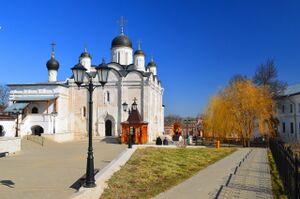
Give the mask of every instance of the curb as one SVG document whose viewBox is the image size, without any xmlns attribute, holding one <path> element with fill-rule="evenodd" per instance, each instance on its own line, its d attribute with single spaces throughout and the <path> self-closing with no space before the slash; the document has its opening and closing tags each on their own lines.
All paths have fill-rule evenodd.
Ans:
<svg viewBox="0 0 300 199">
<path fill-rule="evenodd" d="M 123 151 L 114 159 L 98 173 L 95 175 L 96 187 L 94 188 L 86 188 L 82 187 L 75 193 L 70 197 L 73 199 L 99 199 L 104 190 L 107 186 L 107 182 L 112 176 L 115 172 L 121 169 L 121 166 L 125 165 L 125 164 L 130 158 L 137 149 L 140 148 L 154 147 L 157 148 L 178 148 L 177 146 L 173 145 L 162 146 L 156 145 L 133 145 L 131 150 L 127 148 L 127 149 Z M 201 146 L 189 146 L 186 148 L 205 148 L 207 147 Z"/>
<path fill-rule="evenodd" d="M 92 199 L 99 199 L 104 190 L 107 186 L 106 181 L 110 179 L 113 174 L 117 171 L 127 162 L 138 147 L 134 146 L 133 147 L 132 149 L 127 149 L 122 152 L 106 166 L 102 169 L 101 168 L 100 172 L 95 175 L 96 187 L 94 188 L 87 188 L 81 187 L 78 192 L 77 192 L 70 197 L 73 199 L 83 199 L 87 198 Z"/>
</svg>

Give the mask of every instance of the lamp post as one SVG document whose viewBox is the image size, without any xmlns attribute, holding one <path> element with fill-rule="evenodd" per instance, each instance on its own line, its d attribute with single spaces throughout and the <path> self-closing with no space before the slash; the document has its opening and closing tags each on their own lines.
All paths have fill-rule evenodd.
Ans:
<svg viewBox="0 0 300 199">
<path fill-rule="evenodd" d="M 110 68 L 105 64 L 104 59 L 102 63 L 97 67 L 96 68 L 97 73 L 93 74 L 89 73 L 86 72 L 86 68 L 81 64 L 80 63 L 76 65 L 71 69 L 73 73 L 75 83 L 76 83 L 79 88 L 83 87 L 87 89 L 89 93 L 89 111 L 88 132 L 88 151 L 86 173 L 86 177 L 84 186 L 88 188 L 91 188 L 96 186 L 95 182 L 94 173 L 94 160 L 93 153 L 92 138 L 93 106 L 93 102 L 92 98 L 94 89 L 101 86 L 103 87 L 107 82 Z M 98 76 L 98 80 L 99 84 L 94 84 L 92 79 Z M 86 78 L 84 77 L 87 77 L 88 81 L 86 82 L 85 83 Z"/>
<path fill-rule="evenodd" d="M 15 138 L 16 137 L 20 136 L 18 135 L 19 129 L 19 115 L 23 112 L 21 111 L 23 110 L 14 108 L 13 111 L 13 113 L 17 115 L 16 128 Z"/>
<path fill-rule="evenodd" d="M 131 128 L 129 123 L 129 127 L 128 140 L 128 148 L 132 148 L 132 144 L 131 137 L 132 136 L 131 133 Z M 128 105 L 125 101 L 122 105 L 123 109 L 124 112 L 128 112 L 129 116 L 130 114 L 130 109 L 128 109 Z"/>
<path fill-rule="evenodd" d="M 188 126 L 190 122 L 190 120 L 184 120 L 184 122 L 186 125 L 186 132 L 184 136 L 184 145 L 186 145 L 186 136 L 188 132 Z"/>
<path fill-rule="evenodd" d="M 130 120 L 129 122 L 129 135 L 128 144 L 128 148 L 132 148 L 132 136 L 134 132 L 133 133 L 134 128 L 131 128 L 130 125 Z M 123 106 L 123 110 L 124 112 L 128 112 L 129 116 L 131 113 L 130 108 L 128 108 L 128 104 L 125 102 L 121 105 Z M 136 99 L 135 97 L 134 102 L 131 107 L 132 110 L 137 110 L 137 106 Z"/>
<path fill-rule="evenodd" d="M 57 133 L 56 132 L 55 124 L 56 125 L 55 123 L 57 121 L 55 119 L 57 115 L 57 112 L 55 111 L 52 112 L 53 120 L 53 134 Z"/>
</svg>

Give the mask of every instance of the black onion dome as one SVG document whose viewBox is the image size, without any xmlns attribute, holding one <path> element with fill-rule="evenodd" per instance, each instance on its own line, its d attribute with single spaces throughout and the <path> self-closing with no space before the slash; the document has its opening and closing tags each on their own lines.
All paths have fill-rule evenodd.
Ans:
<svg viewBox="0 0 300 199">
<path fill-rule="evenodd" d="M 91 58 L 91 56 L 88 52 L 84 51 L 85 52 L 81 53 L 80 58 L 87 58 L 85 57 L 90 58 Z"/>
<path fill-rule="evenodd" d="M 139 49 L 138 51 L 137 49 L 134 53 L 134 55 L 143 55 L 144 57 L 144 52 L 143 51 Z"/>
<path fill-rule="evenodd" d="M 112 42 L 112 48 L 117 47 L 128 47 L 132 48 L 132 43 L 130 39 L 128 39 L 130 38 L 122 34 L 120 34 L 120 35 L 114 38 Z"/>
<path fill-rule="evenodd" d="M 156 64 L 153 60 L 149 62 L 147 66 L 150 67 L 156 67 Z"/>
<path fill-rule="evenodd" d="M 56 59 L 52 57 L 50 60 L 48 60 L 46 65 L 48 70 L 58 70 L 59 68 L 59 63 Z"/>
</svg>

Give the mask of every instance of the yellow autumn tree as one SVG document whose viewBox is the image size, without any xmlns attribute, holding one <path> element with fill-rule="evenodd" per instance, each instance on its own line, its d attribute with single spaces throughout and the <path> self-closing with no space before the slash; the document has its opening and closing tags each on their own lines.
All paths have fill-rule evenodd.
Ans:
<svg viewBox="0 0 300 199">
<path fill-rule="evenodd" d="M 249 146 L 249 140 L 255 130 L 263 134 L 273 131 L 270 128 L 272 127 L 270 119 L 274 112 L 273 101 L 267 86 L 256 86 L 249 80 L 245 79 L 243 80 L 234 81 L 221 91 L 215 96 L 211 98 L 205 110 L 204 117 L 204 130 L 207 132 L 211 132 L 216 137 L 222 138 L 231 137 L 238 137 L 244 139 L 244 145 Z"/>
</svg>

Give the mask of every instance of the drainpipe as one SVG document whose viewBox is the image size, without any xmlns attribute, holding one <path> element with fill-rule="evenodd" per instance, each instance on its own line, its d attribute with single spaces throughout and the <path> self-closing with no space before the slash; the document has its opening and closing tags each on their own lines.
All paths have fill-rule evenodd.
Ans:
<svg viewBox="0 0 300 199">
<path fill-rule="evenodd" d="M 296 103 L 290 99 L 290 95 L 288 95 L 287 98 L 293 105 L 294 107 L 294 113 L 293 114 L 294 118 L 295 128 L 294 127 L 295 131 L 295 136 L 297 142 L 297 132 L 298 134 L 297 128 L 298 124 L 297 126 L 296 110 Z"/>
</svg>

